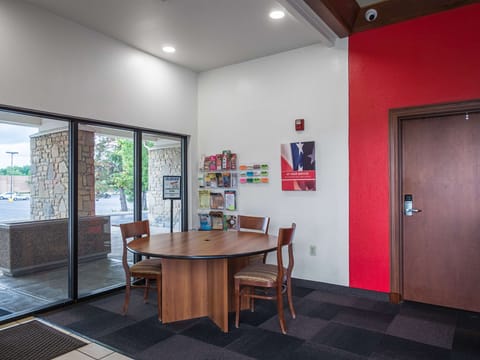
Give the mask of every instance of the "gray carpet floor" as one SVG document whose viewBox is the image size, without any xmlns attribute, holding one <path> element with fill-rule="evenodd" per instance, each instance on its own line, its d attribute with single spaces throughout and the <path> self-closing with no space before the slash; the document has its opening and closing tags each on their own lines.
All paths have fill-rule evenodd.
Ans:
<svg viewBox="0 0 480 360">
<path fill-rule="evenodd" d="M 243 311 L 240 318 L 240 328 L 233 327 L 233 314 L 230 314 L 230 333 L 222 333 L 207 317 L 163 325 L 157 319 L 156 301 L 153 295 L 150 303 L 144 305 L 141 291 L 133 291 L 128 315 L 121 316 L 124 292 L 118 293 L 44 314 L 43 319 L 78 333 L 135 359 L 330 359 L 338 360 L 361 359 L 382 359 L 467 360 L 480 359 L 480 314 L 416 303 L 406 302 L 399 305 L 390 304 L 383 294 L 355 291 L 347 288 L 327 285 L 316 289 L 298 286 L 294 287 L 294 302 L 298 318 L 292 319 L 286 310 L 288 334 L 282 335 L 279 328 L 275 302 L 257 300 L 255 312 Z"/>
</svg>

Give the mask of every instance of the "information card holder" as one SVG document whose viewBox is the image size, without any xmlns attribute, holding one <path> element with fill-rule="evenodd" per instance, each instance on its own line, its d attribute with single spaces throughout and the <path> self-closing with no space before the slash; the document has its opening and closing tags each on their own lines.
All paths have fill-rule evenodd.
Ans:
<svg viewBox="0 0 480 360">
<path fill-rule="evenodd" d="M 170 232 L 173 233 L 173 200 L 181 200 L 181 176 L 174 176 L 168 175 L 163 177 L 163 200 L 167 200 L 170 199 Z"/>
</svg>

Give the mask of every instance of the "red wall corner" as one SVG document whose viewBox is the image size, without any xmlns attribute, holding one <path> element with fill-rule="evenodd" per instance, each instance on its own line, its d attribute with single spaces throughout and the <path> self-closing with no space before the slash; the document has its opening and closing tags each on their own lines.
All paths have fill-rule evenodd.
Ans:
<svg viewBox="0 0 480 360">
<path fill-rule="evenodd" d="M 350 175 L 349 244 L 350 286 L 386 292 L 390 291 L 389 222 L 388 115 L 389 109 L 429 104 L 460 101 L 480 98 L 480 33 L 477 26 L 480 15 L 480 3 L 353 35 L 349 40 L 349 160 Z"/>
</svg>

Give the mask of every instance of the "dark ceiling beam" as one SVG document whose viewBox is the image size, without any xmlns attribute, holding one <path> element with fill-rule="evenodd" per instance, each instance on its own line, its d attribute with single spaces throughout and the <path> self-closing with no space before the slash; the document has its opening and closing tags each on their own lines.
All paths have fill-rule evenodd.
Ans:
<svg viewBox="0 0 480 360">
<path fill-rule="evenodd" d="M 364 31 L 412 19 L 418 17 L 427 15 L 479 2 L 479 0 L 393 0 L 388 0 L 362 8 L 357 14 L 357 18 L 352 27 L 352 33 Z M 371 8 L 377 9 L 378 14 L 378 18 L 372 22 L 365 21 L 365 11 Z"/>
<path fill-rule="evenodd" d="M 358 13 L 360 12 L 360 8 L 355 0 L 304 0 L 307 5 L 330 27 L 335 34 L 341 38 L 349 36 L 352 33 L 355 22 L 358 18 Z"/>
</svg>

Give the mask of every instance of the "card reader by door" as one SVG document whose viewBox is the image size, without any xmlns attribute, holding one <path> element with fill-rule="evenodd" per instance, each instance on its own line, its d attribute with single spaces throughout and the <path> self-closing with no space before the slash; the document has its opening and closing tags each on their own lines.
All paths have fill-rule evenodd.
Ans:
<svg viewBox="0 0 480 360">
<path fill-rule="evenodd" d="M 422 211 L 421 209 L 417 209 L 413 208 L 413 195 L 411 194 L 405 194 L 404 197 L 404 214 L 407 216 L 413 216 L 414 213 L 418 213 Z"/>
</svg>

